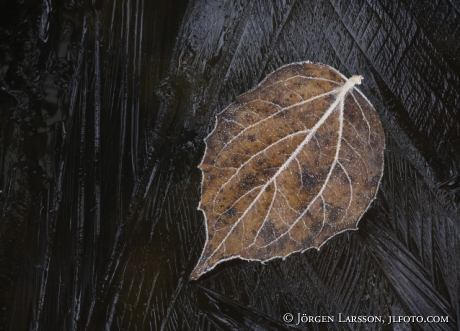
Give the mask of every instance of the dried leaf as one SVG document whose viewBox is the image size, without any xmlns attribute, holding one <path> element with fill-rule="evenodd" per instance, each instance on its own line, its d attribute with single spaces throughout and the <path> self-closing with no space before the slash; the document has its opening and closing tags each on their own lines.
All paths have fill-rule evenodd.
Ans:
<svg viewBox="0 0 460 331">
<path fill-rule="evenodd" d="M 303 251 L 311 247 L 319 248 L 325 241 L 338 233 L 348 229 L 355 229 L 359 220 L 375 197 L 383 171 L 384 133 L 375 110 L 367 99 L 355 86 L 361 83 L 362 77 L 357 75 L 348 79 L 334 69 L 326 65 L 304 62 L 287 65 L 272 73 L 254 89 L 238 97 L 236 101 L 218 115 L 215 129 L 206 139 L 206 151 L 200 167 L 203 173 L 201 202 L 199 208 L 205 213 L 207 229 L 207 241 L 200 260 L 191 275 L 191 279 L 196 279 L 223 261 L 235 258 L 263 261 L 277 257 L 285 257 L 294 252 Z"/>
</svg>

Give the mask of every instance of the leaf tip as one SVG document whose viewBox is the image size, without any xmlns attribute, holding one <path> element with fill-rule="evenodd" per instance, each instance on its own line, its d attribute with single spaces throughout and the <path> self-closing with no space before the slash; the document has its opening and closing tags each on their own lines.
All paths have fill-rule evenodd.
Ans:
<svg viewBox="0 0 460 331">
<path fill-rule="evenodd" d="M 198 278 L 203 274 L 199 272 L 197 268 L 195 268 L 192 272 L 189 278 L 189 279 L 193 281 L 198 279 Z"/>
<path fill-rule="evenodd" d="M 199 261 L 195 267 L 190 275 L 189 279 L 192 280 L 196 280 L 202 276 L 204 274 L 209 271 L 208 259 L 206 257 L 202 256 L 201 256 Z"/>
</svg>

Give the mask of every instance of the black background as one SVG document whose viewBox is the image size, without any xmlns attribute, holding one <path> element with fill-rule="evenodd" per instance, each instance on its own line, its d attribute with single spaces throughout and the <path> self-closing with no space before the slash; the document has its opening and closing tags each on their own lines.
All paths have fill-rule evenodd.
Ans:
<svg viewBox="0 0 460 331">
<path fill-rule="evenodd" d="M 62 1 L 58 0 L 0 0 L 0 305 L 0 330 L 421 330 L 455 330 L 459 328 L 460 235 L 460 3 L 455 0 L 335 0 L 313 1 L 291 0 L 169 0 Z M 358 231 L 345 232 L 328 241 L 319 252 L 311 250 L 265 263 L 234 261 L 224 263 L 197 281 L 187 280 L 204 246 L 204 217 L 198 210 L 201 174 L 197 167 L 204 151 L 204 137 L 212 130 L 216 114 L 282 64 L 307 60 L 329 64 L 347 76 L 360 73 L 365 79 L 360 87 L 374 105 L 386 132 L 385 170 L 378 196 L 360 222 Z M 285 324 L 281 318 L 286 312 L 314 315 L 391 315 L 448 316 L 450 323 L 374 324 Z"/>
</svg>

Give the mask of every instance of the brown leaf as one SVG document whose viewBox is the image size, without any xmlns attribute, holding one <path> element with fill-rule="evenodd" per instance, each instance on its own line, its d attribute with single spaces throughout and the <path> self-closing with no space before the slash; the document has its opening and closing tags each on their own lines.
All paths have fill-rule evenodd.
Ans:
<svg viewBox="0 0 460 331">
<path fill-rule="evenodd" d="M 362 76 L 354 76 L 348 79 L 334 69 L 326 65 L 305 62 L 286 65 L 271 74 L 254 89 L 238 97 L 236 101 L 218 115 L 215 129 L 206 139 L 206 151 L 200 167 L 203 173 L 201 202 L 199 208 L 205 213 L 207 229 L 207 241 L 200 260 L 191 275 L 191 279 L 196 279 L 223 261 L 235 258 L 263 261 L 277 257 L 285 257 L 294 252 L 302 251 L 313 247 L 318 248 L 328 239 L 338 233 L 348 229 L 355 229 L 359 220 L 375 197 L 383 171 L 384 133 L 376 112 L 368 100 L 354 85 L 361 83 Z"/>
</svg>

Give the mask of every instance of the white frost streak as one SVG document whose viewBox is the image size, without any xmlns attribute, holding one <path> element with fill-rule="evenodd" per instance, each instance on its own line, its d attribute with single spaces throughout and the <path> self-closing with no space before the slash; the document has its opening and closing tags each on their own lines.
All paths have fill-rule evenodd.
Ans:
<svg viewBox="0 0 460 331">
<path fill-rule="evenodd" d="M 366 173 L 368 177 L 369 174 L 369 171 L 367 165 L 367 164 L 358 151 L 344 138 L 342 138 L 343 141 L 347 143 L 347 144 L 359 158 L 360 158 L 366 169 Z"/>
<path fill-rule="evenodd" d="M 322 194 L 329 182 L 329 180 L 338 162 L 339 155 L 343 130 L 343 121 L 344 99 L 344 94 L 341 99 L 340 97 L 342 93 L 337 97 L 336 103 L 335 101 L 333 105 L 340 102 L 339 113 L 340 111 L 339 120 L 339 125 L 338 140 L 334 160 L 328 173 L 324 183 L 317 195 L 314 198 L 288 229 L 288 230 L 283 233 L 277 238 L 271 242 L 261 247 L 264 248 L 270 245 L 279 240 L 279 239 L 287 234 L 289 234 L 292 229 L 303 217 L 310 208 L 316 201 L 320 196 L 324 200 Z"/>
<path fill-rule="evenodd" d="M 226 186 L 229 183 L 236 177 L 238 177 L 240 169 L 241 170 L 245 166 L 251 162 L 254 158 L 264 153 L 270 148 L 276 145 L 289 138 L 291 138 L 297 135 L 306 133 L 310 130 L 303 130 L 293 133 L 292 133 L 284 137 L 269 145 L 260 151 L 251 156 L 247 161 L 245 161 L 229 179 L 217 192 L 213 201 L 213 210 L 215 213 L 215 203 L 217 198 L 220 193 Z"/>
<path fill-rule="evenodd" d="M 296 78 L 300 78 L 316 80 L 325 81 L 338 85 L 340 84 L 339 82 L 323 78 L 317 77 L 306 76 L 300 75 L 295 75 L 285 80 L 288 81 Z M 346 81 L 342 82 L 345 83 L 345 82 Z"/>
<path fill-rule="evenodd" d="M 363 118 L 365 121 L 368 127 L 368 141 L 370 144 L 371 140 L 370 136 L 371 134 L 371 128 L 366 116 L 365 115 L 363 110 L 361 106 L 353 94 L 352 92 L 351 94 L 355 102 L 358 106 L 362 114 Z"/>
<path fill-rule="evenodd" d="M 351 179 L 349 176 L 349 175 L 345 168 L 341 163 L 342 162 L 338 162 L 338 163 L 342 169 L 348 180 L 350 189 L 350 198 L 348 206 L 345 212 L 345 214 L 342 218 L 342 220 L 347 216 L 348 212 L 349 209 L 353 200 L 353 187 Z"/>
<path fill-rule="evenodd" d="M 342 87 L 321 95 L 322 96 L 334 93 L 337 93 L 337 98 L 326 111 L 317 123 L 309 130 L 308 134 L 282 166 L 278 170 L 270 180 L 266 182 L 264 186 L 260 190 L 256 197 L 233 225 L 225 237 L 208 258 L 209 259 L 224 245 L 227 239 L 238 225 L 260 198 L 265 191 L 265 188 L 269 186 L 272 182 L 275 182 L 277 177 L 282 173 L 297 156 L 304 147 L 305 145 L 309 143 L 316 132 L 336 109 L 338 105 L 339 115 L 339 126 L 338 139 L 335 157 L 325 181 L 321 189 L 307 207 L 291 225 L 287 231 L 286 231 L 274 240 L 261 248 L 266 247 L 277 241 L 282 237 L 289 233 L 292 229 L 300 220 L 319 197 L 323 199 L 322 194 L 326 187 L 334 169 L 338 162 L 343 131 L 343 122 L 344 100 L 346 95 L 353 87 L 356 83 L 353 76 L 352 78 L 348 79 Z M 262 225 L 257 234 L 258 237 L 263 226 L 263 225 Z M 265 224 L 267 217 L 264 220 L 263 224 Z M 320 96 L 314 97 L 319 98 Z"/>
<path fill-rule="evenodd" d="M 240 123 L 236 121 L 227 119 L 224 118 L 223 120 L 229 123 L 234 123 L 243 128 L 244 131 L 245 127 Z"/>
<path fill-rule="evenodd" d="M 326 93 L 321 94 L 309 99 L 292 105 L 284 108 L 278 105 L 268 101 L 259 99 L 253 101 L 260 101 L 275 106 L 275 108 L 279 108 L 279 110 L 265 118 L 257 122 L 246 127 L 226 143 L 219 152 L 214 159 L 218 159 L 220 155 L 225 149 L 226 147 L 243 134 L 248 130 L 259 125 L 269 119 L 277 115 L 281 112 L 290 109 L 294 107 L 303 105 L 315 100 L 326 96 L 335 93 L 335 91 L 331 91 Z M 245 104 L 238 108 L 239 109 L 248 105 Z"/>
<path fill-rule="evenodd" d="M 260 227 L 256 234 L 256 235 L 252 244 L 249 245 L 248 248 L 254 245 L 262 229 L 266 223 L 268 219 L 272 209 L 276 196 L 278 191 L 276 179 L 274 182 L 274 192 L 270 206 L 267 212 L 263 222 Z"/>
</svg>

